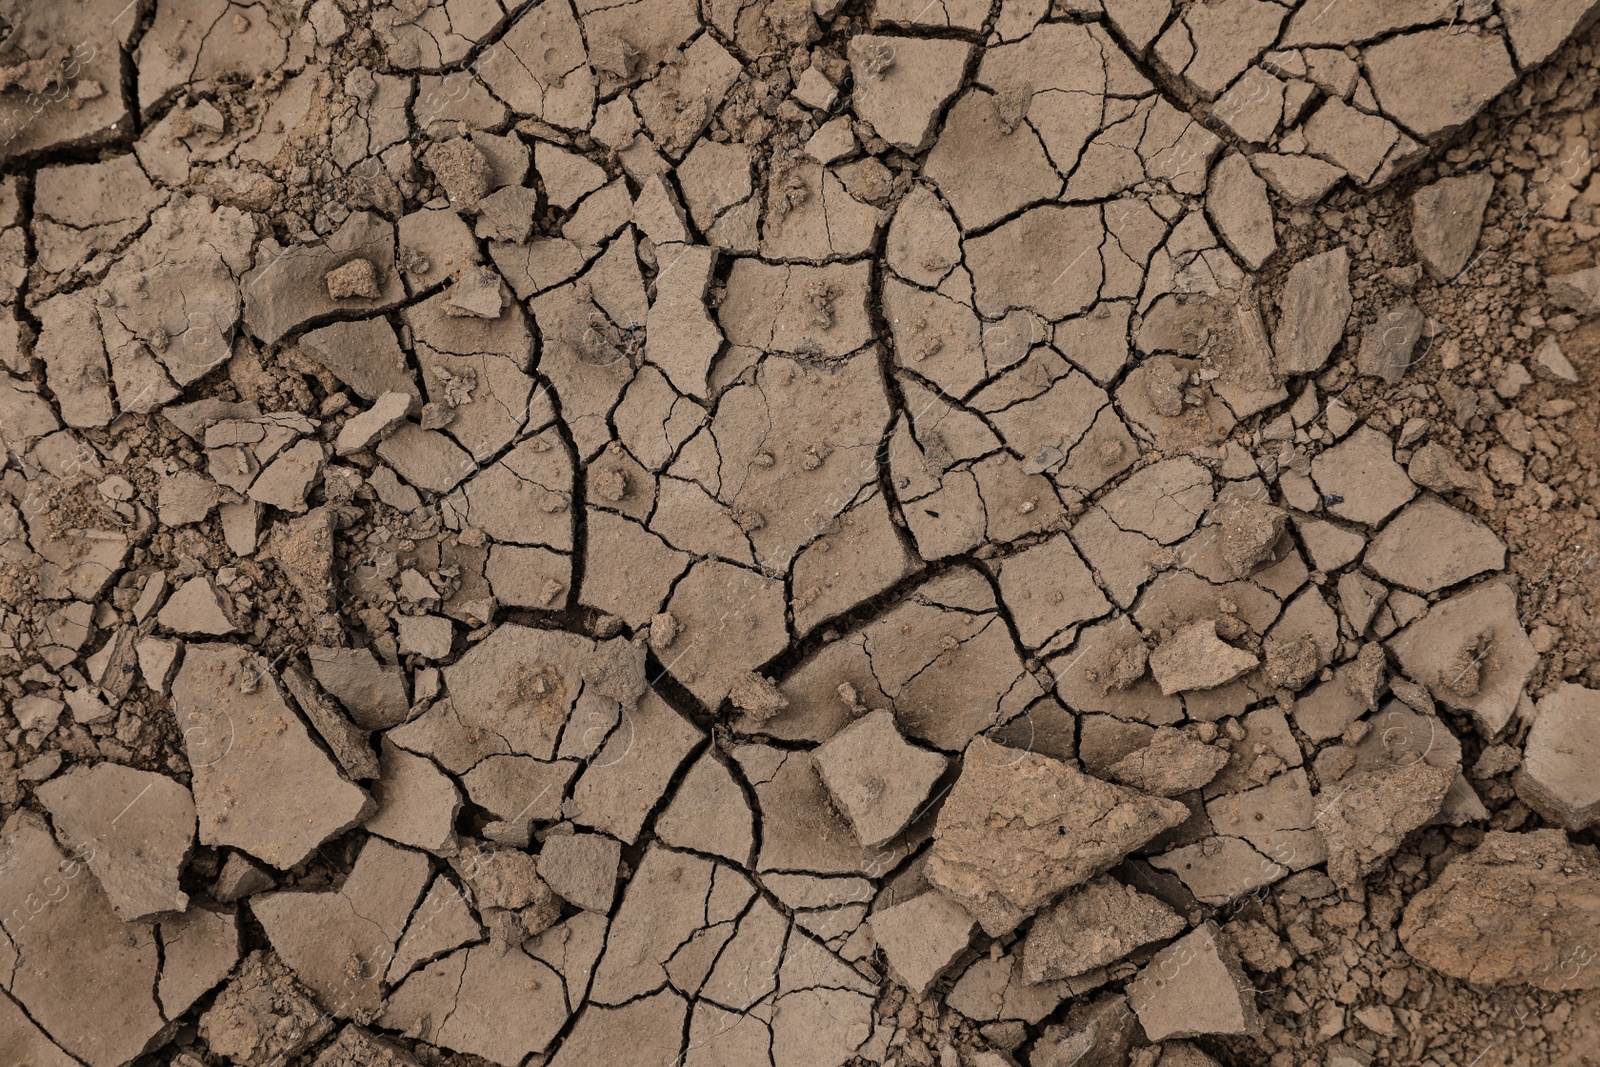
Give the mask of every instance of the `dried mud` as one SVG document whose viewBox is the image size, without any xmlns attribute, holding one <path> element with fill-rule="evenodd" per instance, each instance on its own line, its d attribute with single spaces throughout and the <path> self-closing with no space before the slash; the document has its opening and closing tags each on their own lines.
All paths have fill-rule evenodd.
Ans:
<svg viewBox="0 0 1600 1067">
<path fill-rule="evenodd" d="M 1588 0 L 109 0 L 0 1 L 0 1064 L 33 1067 L 572 1067 L 1577 1066 L 1600 1060 L 1600 345 L 1600 3 Z"/>
</svg>

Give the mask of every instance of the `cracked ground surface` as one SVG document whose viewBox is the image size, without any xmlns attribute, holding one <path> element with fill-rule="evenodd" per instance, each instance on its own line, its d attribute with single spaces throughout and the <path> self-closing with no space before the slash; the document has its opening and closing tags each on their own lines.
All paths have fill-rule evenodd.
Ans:
<svg viewBox="0 0 1600 1067">
<path fill-rule="evenodd" d="M 1593 0 L 0 0 L 0 1066 L 583 1067 L 1113 1067 L 1595 1064 L 1600 1052 L 1600 177 L 1600 39 Z"/>
</svg>

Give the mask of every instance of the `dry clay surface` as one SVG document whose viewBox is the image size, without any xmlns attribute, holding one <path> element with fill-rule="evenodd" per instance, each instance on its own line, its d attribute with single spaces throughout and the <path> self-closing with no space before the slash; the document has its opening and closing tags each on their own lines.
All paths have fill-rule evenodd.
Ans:
<svg viewBox="0 0 1600 1067">
<path fill-rule="evenodd" d="M 1600 1054 L 1600 205 L 1597 0 L 0 0 L 0 1064 L 34 1067 L 591 1067 L 1121 1067 L 1592 1064 Z"/>
</svg>

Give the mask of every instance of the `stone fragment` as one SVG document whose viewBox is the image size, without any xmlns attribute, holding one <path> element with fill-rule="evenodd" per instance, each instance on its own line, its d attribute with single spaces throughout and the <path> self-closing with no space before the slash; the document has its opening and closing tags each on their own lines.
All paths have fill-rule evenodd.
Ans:
<svg viewBox="0 0 1600 1067">
<path fill-rule="evenodd" d="M 363 292 L 374 292 L 367 305 L 376 311 L 404 300 L 405 287 L 395 266 L 395 232 L 393 224 L 369 211 L 354 212 L 323 242 L 283 247 L 270 237 L 257 246 L 254 267 L 242 279 L 245 321 L 264 343 L 273 344 L 295 329 L 348 306 L 332 294 L 335 287 L 327 275 L 358 259 L 368 263 L 359 280 L 352 278 Z M 340 276 L 339 292 L 346 291 L 345 281 Z"/>
<path fill-rule="evenodd" d="M 1077 624 L 1109 613 L 1111 606 L 1097 586 L 1093 575 L 1066 537 L 1058 537 L 1028 548 L 998 563 L 1001 598 L 1010 611 L 1024 645 L 1030 648 L 1044 647 L 1053 638 Z"/>
<path fill-rule="evenodd" d="M 652 691 L 648 689 L 636 703 L 623 706 L 619 723 L 572 789 L 571 800 L 564 809 L 575 823 L 602 831 L 630 845 L 637 841 L 645 823 L 666 792 L 676 772 L 703 738 L 702 732 Z"/>
<path fill-rule="evenodd" d="M 1513 780 L 1518 796 L 1541 815 L 1575 833 L 1600 821 L 1600 779 L 1593 771 L 1600 762 L 1600 692 L 1565 682 L 1539 701 L 1535 720 L 1526 740 L 1522 764 Z"/>
<path fill-rule="evenodd" d="M 1062 180 L 1033 127 L 1025 122 L 1011 124 L 1002 116 L 995 97 L 979 91 L 969 91 L 951 108 L 937 142 L 927 158 L 923 173 L 936 183 L 964 229 L 971 231 L 985 228 L 1030 204 L 1051 199 L 1062 190 Z"/>
<path fill-rule="evenodd" d="M 1300 870 L 1326 861 L 1327 851 L 1316 828 L 1317 812 L 1305 770 L 1296 768 L 1271 778 L 1265 785 L 1209 800 L 1205 808 L 1211 825 L 1218 834 L 1234 836 L 1246 841 L 1274 862 L 1293 870 Z"/>
<path fill-rule="evenodd" d="M 875 492 L 837 518 L 833 526 L 800 551 L 795 560 L 792 588 L 796 632 L 805 633 L 827 619 L 883 593 L 916 571 L 921 561 L 906 546 L 882 494 Z"/>
<path fill-rule="evenodd" d="M 64 844 L 83 856 L 103 887 L 114 911 L 125 921 L 145 920 L 162 913 L 184 911 L 189 898 L 179 887 L 179 878 L 195 839 L 195 803 L 186 788 L 162 775 L 105 762 L 75 769 L 38 787 L 35 793 L 49 813 Z"/>
<path fill-rule="evenodd" d="M 1338 166 L 1310 155 L 1280 155 L 1262 152 L 1252 158 L 1252 164 L 1273 190 L 1295 207 L 1310 207 L 1319 202 L 1345 175 L 1345 171 Z"/>
<path fill-rule="evenodd" d="M 375 300 L 381 296 L 378 276 L 374 265 L 366 259 L 356 258 L 326 272 L 325 279 L 329 297 L 337 301 L 356 299 Z"/>
<path fill-rule="evenodd" d="M 1219 504 L 1215 518 L 1222 526 L 1222 557 L 1233 578 L 1246 578 L 1272 557 L 1287 527 L 1288 513 L 1282 509 L 1260 501 L 1229 498 Z"/>
<path fill-rule="evenodd" d="M 1028 1067 L 1112 1067 L 1126 1062 L 1139 1030 L 1138 1022 L 1122 993 L 1105 993 L 1092 1002 L 1075 1004 L 1068 1013 L 1066 1022 L 1047 1027 L 1034 1047 Z M 1170 0 L 1161 0 L 1162 7 L 1166 7 Z"/>
<path fill-rule="evenodd" d="M 1476 248 L 1482 228 L 1485 210 L 1495 187 L 1494 176 L 1487 171 L 1447 178 L 1417 190 L 1412 197 L 1412 240 L 1419 259 L 1435 281 L 1444 282 L 1454 279 L 1466 266 Z"/>
<path fill-rule="evenodd" d="M 1491 831 L 1474 851 L 1453 860 L 1433 882 L 1408 901 L 1398 930 L 1401 941 L 1412 957 L 1444 974 L 1480 985 L 1528 985 L 1554 993 L 1600 987 L 1600 972 L 1591 966 L 1593 950 L 1589 946 L 1600 911 L 1600 859 L 1592 845 L 1574 843 L 1559 829 L 1546 829 L 1523 833 Z"/>
<path fill-rule="evenodd" d="M 674 673 L 708 706 L 719 705 L 740 676 L 763 665 L 785 647 L 787 640 L 784 623 L 786 604 L 782 583 L 716 560 L 706 560 L 695 565 L 677 586 L 665 609 L 680 623 L 672 659 Z"/>
<path fill-rule="evenodd" d="M 230 851 L 213 888 L 213 895 L 219 902 L 230 903 L 252 896 L 273 886 L 273 879 L 265 867 L 242 853 Z"/>
<path fill-rule="evenodd" d="M 584 1011 L 556 1054 L 548 1062 L 551 1067 L 585 1067 L 590 1064 L 626 1062 L 630 1060 L 641 1063 L 673 1063 L 679 1058 L 689 1003 L 669 988 L 625 1005 L 614 1007 L 593 1006 Z M 730 1028 L 743 1018 L 735 1016 L 719 1026 Z M 765 1056 L 767 1047 L 763 1042 L 758 1055 Z M 711 1043 L 706 1034 L 701 1033 L 702 1042 Z M 695 1062 L 692 1051 L 686 1064 Z M 720 1029 L 711 1029 L 713 1039 Z"/>
<path fill-rule="evenodd" d="M 1316 821 L 1328 848 L 1328 875 L 1341 886 L 1356 886 L 1377 864 L 1398 849 L 1406 835 L 1437 816 L 1458 772 L 1421 761 L 1405 766 L 1359 773 L 1327 786 L 1319 797 Z"/>
<path fill-rule="evenodd" d="M 492 946 L 499 950 L 518 944 L 551 928 L 561 917 L 561 901 L 538 875 L 536 859 L 518 845 L 499 846 L 468 837 L 450 863 L 488 927 Z"/>
<path fill-rule="evenodd" d="M 1369 426 L 1363 425 L 1333 447 L 1315 457 L 1312 462 L 1312 477 L 1323 497 L 1324 507 L 1337 517 L 1371 526 L 1379 525 L 1414 496 L 1418 490 L 1393 457 L 1393 448 L 1388 436 Z"/>
<path fill-rule="evenodd" d="M 835 810 L 809 751 L 787 753 L 758 746 L 745 746 L 735 752 L 736 757 L 747 761 L 746 774 L 751 779 L 761 816 L 762 836 L 757 865 L 761 871 L 806 871 L 821 875 L 853 875 L 892 868 L 926 838 L 926 823 L 914 834 L 904 834 L 877 848 L 861 847 L 847 820 Z M 772 763 L 760 758 L 768 752 L 777 757 Z"/>
<path fill-rule="evenodd" d="M 1252 271 L 1259 271 L 1277 249 L 1272 210 L 1267 194 L 1267 184 L 1252 168 L 1248 159 L 1236 151 L 1227 156 L 1214 167 L 1210 177 L 1206 201 L 1206 210 L 1229 249 Z"/>
<path fill-rule="evenodd" d="M 1402 135 L 1395 125 L 1381 116 L 1352 107 L 1337 97 L 1328 97 L 1303 126 L 1306 150 L 1343 170 L 1358 185 L 1372 184 L 1382 172 L 1381 167 Z"/>
<path fill-rule="evenodd" d="M 1188 624 L 1179 629 L 1149 655 L 1150 671 L 1164 694 L 1168 696 L 1183 692 L 1216 688 L 1234 680 L 1259 665 L 1258 657 L 1221 640 L 1217 633 L 1217 621 L 1213 619 Z"/>
<path fill-rule="evenodd" d="M 1021 948 L 1022 976 L 1030 984 L 1079 976 L 1117 961 L 1146 944 L 1177 936 L 1187 927 L 1182 918 L 1157 899 L 1104 875 L 1065 896 L 1057 905 L 1036 917 Z"/>
<path fill-rule="evenodd" d="M 1004 747 L 979 737 L 968 746 L 961 775 L 940 812 L 926 870 L 928 880 L 966 908 L 993 937 L 1008 931 L 1064 890 L 1086 882 L 1159 833 L 1182 823 L 1190 816 L 1187 807 L 1096 780 L 1055 759 Z"/>
<path fill-rule="evenodd" d="M 965 243 L 966 261 L 973 278 L 975 308 L 986 317 L 999 318 L 1012 309 L 1030 309 L 1052 321 L 1083 313 L 1097 300 L 1104 274 L 1099 249 L 1106 236 L 1100 209 L 1078 205 L 1046 204 L 1032 209 Z"/>
<path fill-rule="evenodd" d="M 612 721 L 623 711 L 631 712 L 645 691 L 643 649 L 619 638 L 601 643 L 567 632 L 503 623 L 444 672 L 455 715 L 463 728 L 491 734 L 498 740 L 496 750 L 551 760 L 563 729 L 577 708 L 606 709 Z M 459 773 L 469 768 L 435 754 L 446 767 Z"/>
<path fill-rule="evenodd" d="M 181 471 L 162 480 L 160 491 L 160 518 L 164 525 L 175 526 L 186 525 L 204 520 L 216 504 L 220 493 L 215 483 L 197 472 Z"/>
<path fill-rule="evenodd" d="M 1210 1035 L 1245 1035 L 1259 1032 L 1261 1025 L 1254 999 L 1254 992 L 1238 960 L 1237 952 L 1227 934 L 1209 920 L 1154 957 L 1127 987 L 1128 1000 L 1147 1036 L 1152 1040 Z"/>
<path fill-rule="evenodd" d="M 340 322 L 309 331 L 299 338 L 299 350 L 332 373 L 358 396 L 374 403 L 387 393 L 398 392 L 410 398 L 413 406 L 421 407 L 421 395 L 392 326 L 386 319 L 380 317 L 349 322 Z"/>
<path fill-rule="evenodd" d="M 712 363 L 723 343 L 723 336 L 709 315 L 705 295 L 718 257 L 714 249 L 673 244 L 657 250 L 663 267 L 656 279 L 655 298 L 650 307 L 646 326 L 645 354 L 682 393 L 703 399 L 708 397 L 708 377 Z"/>
<path fill-rule="evenodd" d="M 1272 339 L 1278 372 L 1285 375 L 1315 374 L 1321 370 L 1340 341 L 1353 304 L 1349 286 L 1349 252 L 1341 247 L 1300 261 L 1290 271 L 1280 299 L 1281 317 Z"/>
<path fill-rule="evenodd" d="M 449 619 L 441 616 L 425 615 L 421 616 L 402 616 L 397 621 L 400 653 L 407 655 L 419 655 L 425 659 L 441 661 L 449 658 L 454 640 L 454 628 Z"/>
<path fill-rule="evenodd" d="M 190 644 L 171 692 L 191 769 L 201 843 L 235 846 L 285 871 L 305 861 L 322 842 L 361 823 L 374 809 L 366 793 L 343 778 L 284 701 L 274 676 L 246 649 L 232 644 Z"/>
<path fill-rule="evenodd" d="M 310 440 L 302 440 L 282 453 L 267 466 L 251 484 L 248 493 L 251 499 L 293 514 L 303 513 L 308 509 L 307 498 L 326 460 L 320 443 Z"/>
<path fill-rule="evenodd" d="M 347 774 L 358 782 L 379 776 L 378 758 L 366 738 L 366 731 L 350 721 L 295 661 L 283 666 L 283 684 L 317 733 Z"/>
<path fill-rule="evenodd" d="M 975 924 L 971 916 L 959 905 L 937 892 L 930 891 L 875 913 L 867 920 L 875 939 L 882 949 L 894 979 L 920 998 L 967 949 Z"/>
<path fill-rule="evenodd" d="M 1185 10 L 1156 43 L 1155 56 L 1168 68 L 1181 77 L 1186 85 L 1205 99 L 1214 99 L 1268 46 L 1277 38 L 1279 28 L 1287 13 L 1274 4 L 1257 0 L 1226 0 L 1222 2 Z"/>
<path fill-rule="evenodd" d="M 1262 854 L 1247 842 L 1238 837 L 1214 835 L 1151 858 L 1152 867 L 1175 874 L 1195 900 L 1205 904 L 1220 906 L 1279 881 L 1290 874 L 1289 868 Z"/>
<path fill-rule="evenodd" d="M 378 1024 L 406 1036 L 483 1059 L 503 1067 L 515 1067 L 549 1048 L 570 1016 L 562 977 L 546 963 L 532 958 L 521 947 L 480 944 L 458 950 L 412 973 L 388 998 Z"/>
<path fill-rule="evenodd" d="M 436 876 L 427 894 L 417 907 L 395 949 L 385 977 L 386 982 L 397 985 L 420 964 L 435 959 L 462 946 L 483 939 L 484 932 L 460 888 L 446 877 Z"/>
<path fill-rule="evenodd" d="M 616 912 L 609 930 L 605 949 L 596 967 L 590 998 L 597 1004 L 618 1005 L 659 987 L 669 978 L 668 962 L 695 933 L 716 920 L 708 920 L 707 909 L 717 864 L 700 857 L 651 845 L 644 854 Z"/>
<path fill-rule="evenodd" d="M 1600 267 L 1592 267 L 1577 271 L 1550 276 L 1546 281 L 1547 292 L 1557 306 L 1571 310 L 1580 317 L 1587 318 L 1600 312 Z"/>
<path fill-rule="evenodd" d="M 1284 82 L 1260 66 L 1252 66 L 1217 99 L 1213 114 L 1241 139 L 1253 144 L 1262 144 L 1270 140 L 1286 117 L 1292 122 L 1292 116 L 1286 116 Z"/>
<path fill-rule="evenodd" d="M 830 738 L 813 753 L 817 770 L 835 804 L 850 822 L 860 843 L 867 848 L 881 847 L 896 837 L 915 818 L 947 764 L 945 757 L 907 743 L 896 728 L 892 711 L 880 710 L 868 714 Z"/>
<path fill-rule="evenodd" d="M 1365 564 L 1382 580 L 1426 595 L 1484 573 L 1502 570 L 1506 561 L 1506 546 L 1485 524 L 1429 494 L 1407 505 L 1373 540 L 1365 555 Z"/>
<path fill-rule="evenodd" d="M 850 37 L 848 48 L 854 87 L 852 102 L 857 115 L 872 126 L 879 136 L 907 153 L 916 153 L 928 145 L 938 113 L 959 88 L 972 46 L 959 41 L 865 34 Z"/>
</svg>

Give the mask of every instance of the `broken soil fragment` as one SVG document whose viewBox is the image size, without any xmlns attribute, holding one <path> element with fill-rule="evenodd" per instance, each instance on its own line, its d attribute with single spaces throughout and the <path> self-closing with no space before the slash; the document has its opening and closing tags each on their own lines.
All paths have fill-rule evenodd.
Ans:
<svg viewBox="0 0 1600 1067">
<path fill-rule="evenodd" d="M 1182 805 L 1104 783 L 1049 757 L 1007 748 L 979 737 L 968 746 L 961 774 L 940 811 L 927 867 L 927 879 L 967 909 L 992 936 L 1008 931 L 1064 891 L 1089 880 L 1156 835 L 1188 819 L 1188 811 Z"/>
<path fill-rule="evenodd" d="M 1432 885 L 1418 893 L 1407 906 L 1398 933 L 1410 954 L 1444 974 L 1482 984 L 1528 984 L 1544 990 L 1592 989 L 1600 985 L 1585 946 L 1600 910 L 1600 860 L 1592 846 L 1570 842 L 1560 830 L 1540 830 L 1527 833 L 1491 832 L 1475 850 L 1453 861 Z"/>
</svg>

